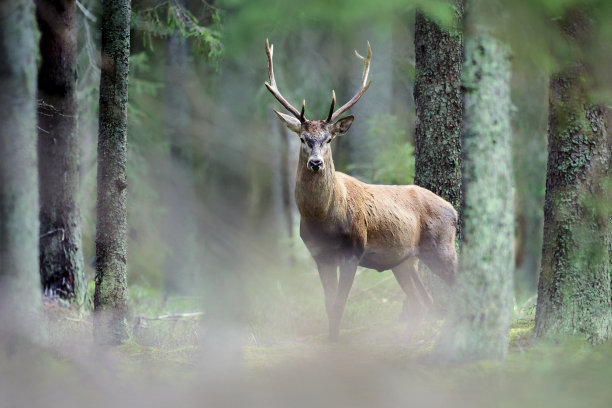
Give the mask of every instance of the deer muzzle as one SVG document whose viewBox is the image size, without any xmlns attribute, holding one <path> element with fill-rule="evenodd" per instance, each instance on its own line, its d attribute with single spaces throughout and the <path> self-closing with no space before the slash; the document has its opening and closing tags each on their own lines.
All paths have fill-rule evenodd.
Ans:
<svg viewBox="0 0 612 408">
<path fill-rule="evenodd" d="M 317 157 L 312 157 L 308 160 L 307 165 L 307 167 L 312 171 L 316 173 L 317 172 L 324 169 L 324 161 L 321 159 Z"/>
</svg>

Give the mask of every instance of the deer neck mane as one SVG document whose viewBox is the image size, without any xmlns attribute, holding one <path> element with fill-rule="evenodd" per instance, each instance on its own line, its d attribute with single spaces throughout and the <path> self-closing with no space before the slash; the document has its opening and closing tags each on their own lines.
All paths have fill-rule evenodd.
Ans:
<svg viewBox="0 0 612 408">
<path fill-rule="evenodd" d="M 335 170 L 331 154 L 327 154 L 324 158 L 325 166 L 322 171 L 315 173 L 307 168 L 308 156 L 301 151 L 298 163 L 295 191 L 295 199 L 302 218 L 324 221 L 330 214 L 330 210 L 336 194 L 336 186 L 337 182 L 335 174 Z"/>
</svg>

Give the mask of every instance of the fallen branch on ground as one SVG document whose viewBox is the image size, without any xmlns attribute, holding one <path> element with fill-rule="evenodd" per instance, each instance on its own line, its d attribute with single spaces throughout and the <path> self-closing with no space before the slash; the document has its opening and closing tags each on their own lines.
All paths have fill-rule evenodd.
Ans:
<svg viewBox="0 0 612 408">
<path fill-rule="evenodd" d="M 183 319 L 190 320 L 197 320 L 205 314 L 202 312 L 191 312 L 193 313 L 171 314 L 158 316 L 156 317 L 136 316 L 136 319 L 151 321 L 174 321 Z"/>
</svg>

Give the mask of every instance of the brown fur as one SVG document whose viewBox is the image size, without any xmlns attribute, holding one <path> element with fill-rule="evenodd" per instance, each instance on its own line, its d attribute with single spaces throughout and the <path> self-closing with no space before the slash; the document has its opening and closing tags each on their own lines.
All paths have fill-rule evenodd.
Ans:
<svg viewBox="0 0 612 408">
<path fill-rule="evenodd" d="M 330 338 L 337 339 L 341 316 L 358 265 L 380 271 L 392 269 L 398 281 L 409 298 L 405 307 L 419 308 L 414 297 L 420 296 L 426 308 L 432 301 L 416 274 L 417 257 L 449 284 L 453 284 L 456 264 L 455 237 L 457 214 L 452 205 L 428 190 L 414 185 L 400 186 L 366 184 L 334 169 L 331 150 L 327 141 L 334 137 L 335 124 L 329 124 L 323 121 L 307 121 L 301 125 L 300 137 L 303 143 L 299 159 L 295 193 L 296 202 L 301 215 L 300 233 L 303 240 L 317 264 L 325 292 L 327 313 L 330 321 Z M 313 171 L 309 164 L 312 159 L 322 160 L 322 167 L 319 171 Z M 340 265 L 340 277 L 339 282 L 336 270 Z"/>
</svg>

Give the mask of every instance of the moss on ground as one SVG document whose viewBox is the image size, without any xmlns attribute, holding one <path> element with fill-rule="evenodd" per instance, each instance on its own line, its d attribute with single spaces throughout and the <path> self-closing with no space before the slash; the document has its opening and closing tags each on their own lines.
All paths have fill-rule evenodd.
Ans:
<svg viewBox="0 0 612 408">
<path fill-rule="evenodd" d="M 271 400 L 265 406 L 284 406 L 275 399 L 284 393 L 291 399 L 306 391 L 312 399 L 311 387 L 323 386 L 330 398 L 346 398 L 352 402 L 353 393 L 361 393 L 363 400 L 357 398 L 356 408 L 364 401 L 377 403 L 380 407 L 397 406 L 389 396 L 410 405 L 447 406 L 450 400 L 456 408 L 480 406 L 569 406 L 576 401 L 585 406 L 609 406 L 610 398 L 608 380 L 611 374 L 612 345 L 593 347 L 578 339 L 556 344 L 532 341 L 533 319 L 516 319 L 510 329 L 511 347 L 506 361 L 448 364 L 432 359 L 432 351 L 442 323 L 435 320 L 423 323 L 415 332 L 409 334 L 407 324 L 399 321 L 395 309 L 368 314 L 366 301 L 362 299 L 362 320 L 349 320 L 338 343 L 328 343 L 324 315 L 319 316 L 322 321 L 311 334 L 303 335 L 294 332 L 282 337 L 278 334 L 266 337 L 266 342 L 258 342 L 246 330 L 244 334 L 241 371 L 230 374 L 204 360 L 203 347 L 184 332 L 177 331 L 174 338 L 167 337 L 167 322 L 149 326 L 147 330 L 160 341 L 154 345 L 146 344 L 138 333 L 120 347 L 101 348 L 93 346 L 91 318 L 68 308 L 47 306 L 52 345 L 7 359 L 0 354 L 0 374 L 11 372 L 10 381 L 29 384 L 26 392 L 12 400 L 36 407 L 40 398 L 47 398 L 49 392 L 69 385 L 95 406 L 121 405 L 122 400 L 158 403 L 160 389 L 174 401 L 197 401 L 201 406 L 225 386 L 231 387 L 229 395 L 253 399 L 262 394 Z M 193 304 L 183 299 L 158 299 L 153 292 L 142 290 L 132 298 L 132 314 L 152 316 L 173 312 L 193 312 Z M 257 329 L 260 334 L 268 329 L 279 330 L 272 322 L 265 326 L 263 321 Z M 70 393 L 63 393 L 59 401 L 72 402 Z M 367 278 L 361 284 L 370 289 L 372 282 Z M 370 307 L 377 309 L 381 303 L 371 300 Z M 365 291 L 370 298 L 380 288 Z M 201 320 L 184 323 L 200 327 Z M 325 403 L 326 395 L 317 394 Z M 95 405 L 96 400 L 110 403 Z M 114 391 L 107 393 L 109 383 Z"/>
<path fill-rule="evenodd" d="M 523 349 L 528 347 L 532 344 L 534 327 L 535 323 L 533 319 L 521 319 L 512 323 L 510 330 L 510 349 Z"/>
</svg>

